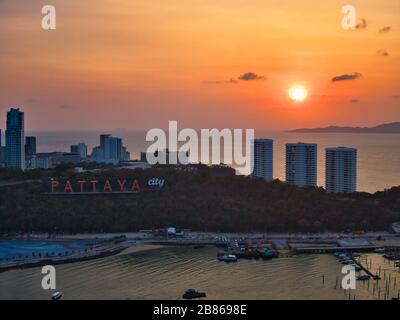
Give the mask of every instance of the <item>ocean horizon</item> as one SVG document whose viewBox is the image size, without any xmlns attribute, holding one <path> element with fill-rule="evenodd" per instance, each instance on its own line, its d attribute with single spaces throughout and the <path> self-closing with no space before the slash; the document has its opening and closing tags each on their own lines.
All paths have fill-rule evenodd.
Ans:
<svg viewBox="0 0 400 320">
<path fill-rule="evenodd" d="M 319 186 L 325 187 L 325 148 L 340 146 L 352 147 L 358 149 L 357 187 L 357 191 L 374 193 L 400 185 L 400 134 L 343 133 L 297 133 L 282 131 L 256 131 L 255 136 L 259 138 L 269 138 L 274 140 L 274 178 L 285 181 L 285 144 L 300 142 L 318 144 L 318 177 L 317 182 Z M 137 130 L 115 129 L 107 131 L 36 131 L 26 132 L 25 136 L 32 135 L 37 136 L 37 152 L 50 152 L 55 151 L 66 152 L 70 151 L 70 145 L 82 142 L 87 144 L 89 155 L 93 147 L 99 145 L 99 134 L 104 133 L 109 133 L 122 138 L 124 143 L 131 155 L 132 160 L 140 158 L 140 152 L 145 151 L 151 143 L 146 141 L 146 130 Z"/>
</svg>

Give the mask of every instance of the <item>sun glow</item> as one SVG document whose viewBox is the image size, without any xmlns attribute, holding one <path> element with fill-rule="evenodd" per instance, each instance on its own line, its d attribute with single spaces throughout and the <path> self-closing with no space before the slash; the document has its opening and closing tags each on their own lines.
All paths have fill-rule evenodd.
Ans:
<svg viewBox="0 0 400 320">
<path fill-rule="evenodd" d="M 289 97 L 295 102 L 300 102 L 304 101 L 307 97 L 308 96 L 308 92 L 306 88 L 304 86 L 300 85 L 293 85 L 289 90 Z"/>
</svg>

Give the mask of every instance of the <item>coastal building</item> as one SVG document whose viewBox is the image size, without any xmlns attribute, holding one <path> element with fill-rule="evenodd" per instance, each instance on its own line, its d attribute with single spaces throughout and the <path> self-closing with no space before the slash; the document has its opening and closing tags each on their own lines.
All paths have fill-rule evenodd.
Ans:
<svg viewBox="0 0 400 320">
<path fill-rule="evenodd" d="M 0 128 L 0 167 L 6 166 L 5 165 L 5 160 L 6 162 L 5 157 L 6 153 L 5 151 L 5 147 L 3 147 L 2 142 L 2 133 Z"/>
<path fill-rule="evenodd" d="M 28 157 L 32 156 L 36 154 L 36 137 L 32 136 L 27 136 L 25 139 L 25 156 Z"/>
<path fill-rule="evenodd" d="M 43 169 L 49 169 L 53 167 L 52 156 L 51 158 L 51 153 L 39 153 L 26 158 L 26 170 Z"/>
<path fill-rule="evenodd" d="M 122 161 L 130 161 L 130 153 L 127 149 L 127 148 L 123 146 L 122 149 Z"/>
<path fill-rule="evenodd" d="M 273 181 L 273 140 L 269 139 L 255 139 L 254 142 L 253 165 L 253 169 L 252 176 L 262 178 L 268 181 Z"/>
<path fill-rule="evenodd" d="M 76 164 L 80 162 L 81 162 L 81 158 L 80 154 L 76 153 L 58 152 L 53 152 L 49 154 L 51 158 L 52 164 L 54 166 L 56 166 L 60 164 Z"/>
<path fill-rule="evenodd" d="M 326 188 L 327 192 L 332 193 L 351 193 L 356 191 L 357 163 L 357 150 L 353 148 L 341 147 L 334 148 L 326 148 L 326 175 L 325 180 Z"/>
<path fill-rule="evenodd" d="M 70 152 L 73 153 L 79 154 L 81 158 L 86 158 L 87 156 L 87 145 L 83 143 L 78 143 L 80 144 L 72 145 L 70 147 Z"/>
<path fill-rule="evenodd" d="M 101 134 L 100 137 L 100 146 L 94 147 L 91 154 L 90 159 L 91 161 L 101 163 L 105 163 L 117 165 L 122 161 L 130 161 L 130 154 L 127 150 L 123 145 L 122 139 L 118 137 L 114 137 L 108 134 Z"/>
<path fill-rule="evenodd" d="M 286 183 L 297 186 L 302 187 L 312 187 L 317 185 L 317 144 L 295 143 L 286 144 Z"/>
<path fill-rule="evenodd" d="M 26 163 L 26 170 L 41 169 L 48 169 L 53 168 L 61 164 L 76 164 L 81 162 L 81 158 L 80 154 L 76 153 L 58 152 L 52 152 L 48 153 L 38 153 L 32 156 L 27 158 Z"/>
<path fill-rule="evenodd" d="M 6 164 L 6 148 L 5 146 L 1 146 L 0 149 L 0 167 L 4 167 Z"/>
<path fill-rule="evenodd" d="M 11 108 L 7 113 L 6 145 L 6 166 L 16 168 L 23 170 L 25 169 L 25 149 L 24 126 L 24 113 L 17 108 Z"/>
<path fill-rule="evenodd" d="M 121 138 L 109 136 L 104 139 L 104 155 L 105 159 L 110 159 L 108 160 L 114 159 L 119 161 L 123 159 L 122 148 L 122 140 Z"/>
</svg>

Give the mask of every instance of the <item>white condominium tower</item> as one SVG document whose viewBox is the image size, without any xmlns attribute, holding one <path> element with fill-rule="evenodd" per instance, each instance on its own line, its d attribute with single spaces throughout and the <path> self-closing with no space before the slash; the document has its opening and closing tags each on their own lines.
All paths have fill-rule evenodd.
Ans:
<svg viewBox="0 0 400 320">
<path fill-rule="evenodd" d="M 336 148 L 327 148 L 326 151 L 326 188 L 327 192 L 334 193 L 351 193 L 356 191 L 357 162 L 357 150 L 353 148 L 338 147 Z"/>
<path fill-rule="evenodd" d="M 273 140 L 269 139 L 254 139 L 254 154 L 253 159 L 254 159 L 252 176 L 257 177 L 263 178 L 267 181 L 273 181 Z"/>
<path fill-rule="evenodd" d="M 315 144 L 297 143 L 293 144 L 286 144 L 286 183 L 297 186 L 302 187 L 309 187 L 317 185 L 317 145 Z"/>
</svg>

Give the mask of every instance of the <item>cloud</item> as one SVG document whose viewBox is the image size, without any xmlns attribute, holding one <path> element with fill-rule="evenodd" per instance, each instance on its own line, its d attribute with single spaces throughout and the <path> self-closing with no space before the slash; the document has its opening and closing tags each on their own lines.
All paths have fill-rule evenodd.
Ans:
<svg viewBox="0 0 400 320">
<path fill-rule="evenodd" d="M 262 80 L 266 80 L 266 77 L 261 75 L 259 75 L 253 72 L 246 72 L 238 77 L 238 80 L 247 81 Z"/>
<path fill-rule="evenodd" d="M 203 83 L 208 84 L 236 84 L 238 81 L 236 79 L 232 78 L 230 79 L 225 81 L 215 80 L 207 80 L 203 81 Z"/>
<path fill-rule="evenodd" d="M 351 74 L 344 74 L 337 76 L 334 77 L 330 80 L 333 82 L 341 81 L 354 80 L 358 79 L 362 77 L 362 74 L 357 72 L 355 72 Z"/>
<path fill-rule="evenodd" d="M 377 55 L 382 56 L 389 56 L 389 53 L 386 51 L 382 50 L 378 50 L 377 53 Z"/>
<path fill-rule="evenodd" d="M 353 99 L 349 101 L 352 102 L 350 103 L 356 104 L 361 102 L 361 100 L 357 99 Z"/>
<path fill-rule="evenodd" d="M 391 30 L 391 26 L 386 26 L 380 29 L 379 30 L 378 32 L 381 33 L 386 33 L 390 31 Z"/>
<path fill-rule="evenodd" d="M 400 95 L 393 95 L 392 98 L 395 99 L 400 99 Z"/>
<path fill-rule="evenodd" d="M 263 81 L 267 80 L 267 77 L 262 75 L 257 74 L 253 72 L 246 72 L 236 78 L 231 78 L 228 80 L 222 80 L 224 81 L 218 80 L 207 80 L 203 81 L 203 83 L 208 84 L 235 84 L 239 82 L 240 81 Z"/>
<path fill-rule="evenodd" d="M 356 25 L 356 29 L 363 29 L 367 28 L 368 25 L 366 20 L 364 19 L 362 19 L 361 22 Z"/>
</svg>

